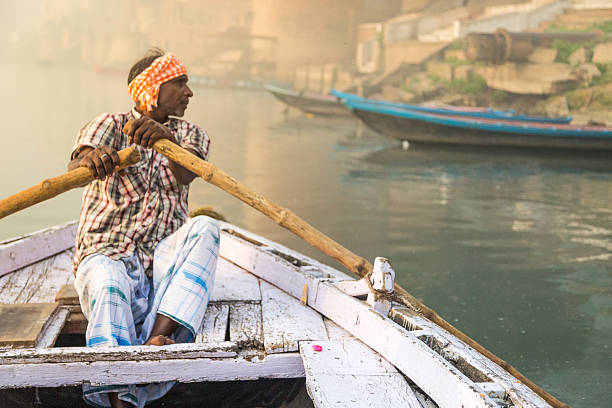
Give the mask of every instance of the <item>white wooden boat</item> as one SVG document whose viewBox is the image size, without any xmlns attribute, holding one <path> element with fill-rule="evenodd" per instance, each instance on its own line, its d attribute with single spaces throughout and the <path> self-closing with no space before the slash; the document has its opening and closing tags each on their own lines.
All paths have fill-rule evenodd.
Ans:
<svg viewBox="0 0 612 408">
<path fill-rule="evenodd" d="M 0 319 L 31 306 L 40 314 L 18 314 L 21 323 L 30 318 L 30 339 L 16 337 L 11 343 L 1 340 L 8 333 L 0 331 L 0 400 L 21 389 L 77 386 L 85 382 L 97 384 L 143 383 L 173 380 L 183 383 L 305 378 L 308 393 L 315 407 L 550 407 L 543 399 L 503 369 L 436 325 L 407 308 L 370 291 L 391 291 L 394 272 L 384 260 L 377 259 L 371 285 L 287 248 L 228 223 L 221 223 L 222 237 L 215 285 L 205 320 L 195 343 L 164 346 L 136 346 L 109 348 L 61 347 L 55 343 L 66 335 L 83 335 L 86 325 L 72 287 L 71 261 L 77 223 L 73 222 L 0 243 Z"/>
</svg>

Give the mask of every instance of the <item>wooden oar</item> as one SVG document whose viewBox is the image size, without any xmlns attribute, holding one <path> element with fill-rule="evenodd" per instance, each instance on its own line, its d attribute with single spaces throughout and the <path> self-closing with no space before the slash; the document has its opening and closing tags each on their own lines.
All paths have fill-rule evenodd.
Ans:
<svg viewBox="0 0 612 408">
<path fill-rule="evenodd" d="M 60 176 L 44 180 L 38 184 L 32 187 L 0 201 L 0 219 L 21 210 L 56 196 L 62 193 L 75 188 L 81 187 L 94 179 L 89 169 L 83 167 L 79 167 Z M 140 159 L 140 155 L 138 151 L 137 147 L 133 146 L 118 152 L 120 163 L 119 169 L 123 169 L 137 163 Z"/>
<path fill-rule="evenodd" d="M 365 259 L 355 254 L 330 238 L 303 220 L 288 209 L 280 206 L 247 187 L 212 164 L 203 160 L 195 155 L 166 139 L 161 139 L 152 146 L 155 150 L 212 184 L 220 188 L 266 215 L 281 226 L 289 230 L 307 242 L 327 255 L 335 259 L 353 272 L 362 277 L 372 271 L 372 264 Z M 570 408 L 567 404 L 563 403 L 528 379 L 511 365 L 498 357 L 446 321 L 434 311 L 425 305 L 397 284 L 395 284 L 395 292 L 403 303 L 449 332 L 503 368 L 540 396 L 555 408 Z M 126 134 L 132 125 L 131 119 L 123 129 Z"/>
</svg>

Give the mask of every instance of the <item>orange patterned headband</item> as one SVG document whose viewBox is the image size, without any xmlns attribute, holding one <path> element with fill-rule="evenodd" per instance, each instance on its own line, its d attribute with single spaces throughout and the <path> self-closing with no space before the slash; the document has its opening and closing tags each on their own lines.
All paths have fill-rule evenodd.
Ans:
<svg viewBox="0 0 612 408">
<path fill-rule="evenodd" d="M 141 110 L 152 111 L 157 104 L 160 86 L 164 83 L 182 75 L 186 75 L 186 69 L 178 58 L 172 54 L 167 53 L 162 56 L 154 60 L 152 64 L 130 82 L 129 87 L 130 96 Z"/>
</svg>

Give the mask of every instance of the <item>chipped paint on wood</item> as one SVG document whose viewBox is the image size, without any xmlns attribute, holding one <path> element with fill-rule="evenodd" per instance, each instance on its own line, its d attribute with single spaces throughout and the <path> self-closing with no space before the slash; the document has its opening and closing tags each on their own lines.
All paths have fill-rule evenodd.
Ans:
<svg viewBox="0 0 612 408">
<path fill-rule="evenodd" d="M 335 285 L 341 290 L 345 293 L 350 296 L 360 296 L 369 294 L 370 290 L 368 285 L 364 278 L 358 280 L 354 280 L 354 279 L 337 282 Z"/>
<path fill-rule="evenodd" d="M 0 366 L 7 366 L 17 364 L 27 364 L 34 369 L 34 365 L 45 363 L 88 363 L 96 361 L 118 361 L 167 360 L 183 358 L 189 359 L 202 357 L 211 358 L 224 358 L 237 356 L 237 352 L 234 348 L 234 344 L 226 342 L 218 345 L 191 343 L 183 343 L 164 346 L 132 346 L 110 347 L 63 347 L 43 349 L 28 349 L 14 350 L 0 349 Z"/>
<path fill-rule="evenodd" d="M 362 302 L 347 296 L 333 285 L 320 281 L 317 300 L 313 307 L 373 348 L 410 378 L 442 407 L 470 406 L 475 407 L 493 407 L 498 405 L 480 391 L 472 381 L 455 368 L 451 363 L 441 357 L 420 340 L 401 327 L 376 312 Z"/>
<path fill-rule="evenodd" d="M 299 269 L 307 271 L 312 275 L 322 278 L 337 280 L 346 280 L 354 278 L 351 275 L 347 274 L 291 249 L 253 233 L 226 222 L 220 222 L 222 232 L 221 236 L 220 255 L 232 260 L 232 262 L 244 267 L 240 262 L 235 262 L 243 253 L 235 254 L 228 250 L 232 247 L 232 241 L 241 242 L 243 247 L 258 247 L 263 251 L 277 251 L 299 261 L 308 266 L 303 266 Z M 243 236 L 250 240 L 254 240 L 260 243 L 260 246 L 254 245 L 234 234 L 229 233 L 223 229 L 227 229 L 239 232 Z M 244 269 L 252 271 L 249 267 Z M 292 264 L 284 260 L 288 265 Z"/>
<path fill-rule="evenodd" d="M 475 351 L 466 344 L 438 326 L 409 309 L 403 307 L 392 310 L 391 315 L 396 322 L 404 327 L 422 329 L 411 332 L 422 340 L 429 343 L 436 352 L 449 361 L 470 378 L 484 387 L 482 391 L 498 399 L 497 394 L 489 392 L 490 389 L 497 389 L 501 386 L 505 391 L 506 398 L 518 406 L 543 408 L 551 406 L 525 385 L 520 382 L 501 367 Z"/>
<path fill-rule="evenodd" d="M 257 302 L 261 301 L 261 295 L 257 278 L 248 272 L 224 258 L 218 259 L 214 283 L 210 301 L 212 302 L 219 301 L 240 301 L 244 302 L 248 301 Z"/>
<path fill-rule="evenodd" d="M 298 299 L 304 284 L 308 284 L 308 304 L 316 310 L 335 321 L 350 332 L 366 342 L 397 365 L 442 406 L 454 406 L 461 403 L 476 406 L 497 406 L 497 402 L 489 398 L 476 384 L 419 339 L 388 319 L 381 316 L 375 317 L 372 310 L 356 299 L 350 298 L 332 286 L 328 281 L 309 274 L 303 269 L 287 263 L 262 247 L 254 248 L 245 242 L 237 240 L 228 240 L 226 249 L 239 254 L 235 261 L 261 278 L 280 288 Z M 389 346 L 389 339 L 409 346 L 421 363 L 416 366 L 411 365 L 405 355 L 399 354 Z M 525 401 L 534 401 L 535 406 L 548 406 L 541 398 L 522 384 L 516 385 L 529 396 L 523 399 L 522 406 L 531 406 Z M 495 364 L 472 350 L 467 350 L 479 358 L 488 360 L 488 364 Z M 497 366 L 499 370 L 510 376 L 501 367 Z M 323 299 L 332 294 L 329 299 Z M 509 392 L 510 398 L 514 392 Z"/>
<path fill-rule="evenodd" d="M 344 407 L 348 406 L 368 408 L 375 407 L 399 407 L 422 408 L 414 393 L 402 375 L 388 362 L 377 353 L 358 340 L 345 338 L 337 341 L 308 341 L 300 343 L 300 353 L 304 362 L 307 385 L 315 407 Z M 314 346 L 321 346 L 321 351 L 315 351 Z"/>
<path fill-rule="evenodd" d="M 263 342 L 262 335 L 262 321 L 261 304 L 256 304 L 246 303 L 242 304 L 238 303 L 231 303 L 229 311 L 229 340 L 233 343 L 237 344 L 241 347 L 254 347 L 258 348 L 262 346 Z"/>
<path fill-rule="evenodd" d="M 65 284 L 71 284 L 74 280 L 72 273 L 72 250 L 66 250 L 54 256 L 18 270 L 4 276 L 0 277 L 0 303 L 5 303 L 9 304 L 18 303 L 37 303 L 54 302 L 57 291 Z"/>
<path fill-rule="evenodd" d="M 157 359 L 138 360 L 130 359 L 126 360 L 96 361 L 85 364 L 81 361 L 48 363 L 38 363 L 35 368 L 30 364 L 20 364 L 0 365 L 0 388 L 33 387 L 52 387 L 78 385 L 86 381 L 94 385 L 115 384 L 135 384 L 166 381 L 190 382 L 252 380 L 260 378 L 297 378 L 304 377 L 304 368 L 299 353 L 285 353 L 261 357 L 256 354 L 248 354 L 235 357 L 217 358 L 194 356 L 187 358 L 156 360 Z"/>
<path fill-rule="evenodd" d="M 226 341 L 226 334 L 228 327 L 229 319 L 229 305 L 225 304 L 220 304 L 210 303 L 207 308 L 202 327 L 199 333 L 197 334 L 195 342 L 198 343 L 204 343 L 212 345 L 219 344 Z"/>
<path fill-rule="evenodd" d="M 47 348 L 52 347 L 55 343 L 65 324 L 70 314 L 69 310 L 60 307 L 56 312 L 49 320 L 45 326 L 42 330 L 36 345 L 37 348 Z"/>
<path fill-rule="evenodd" d="M 263 281 L 261 283 L 264 344 L 266 353 L 278 353 L 295 351 L 299 349 L 298 342 L 304 340 L 327 340 L 327 333 L 321 315 L 294 298 L 277 288 Z"/>
<path fill-rule="evenodd" d="M 323 318 L 324 322 L 327 332 L 329 340 L 355 339 L 355 337 L 351 334 L 335 323 L 327 318 Z"/>
<path fill-rule="evenodd" d="M 70 248 L 74 246 L 76 233 L 77 223 L 74 221 L 69 223 L 37 232 L 21 237 L 7 241 L 0 242 L 0 276 L 4 275 L 18 269 L 26 266 Z"/>
</svg>

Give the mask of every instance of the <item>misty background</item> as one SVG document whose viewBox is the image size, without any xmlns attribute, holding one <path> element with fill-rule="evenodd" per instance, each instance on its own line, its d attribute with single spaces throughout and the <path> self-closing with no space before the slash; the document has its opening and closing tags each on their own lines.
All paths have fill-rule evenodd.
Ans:
<svg viewBox="0 0 612 408">
<path fill-rule="evenodd" d="M 398 19 L 396 35 L 422 12 L 431 24 L 446 23 L 459 16 L 466 25 L 483 14 L 486 7 L 522 6 L 522 0 L 427 1 L 419 0 L 314 0 L 154 1 L 32 0 L 21 2 L 0 1 L 0 76 L 4 79 L 0 104 L 4 119 L 0 141 L 0 197 L 6 197 L 64 171 L 78 130 L 97 114 L 131 109 L 126 80 L 130 65 L 153 45 L 177 54 L 186 64 L 194 94 L 185 118 L 203 127 L 212 138 L 210 161 L 255 190 L 285 206 L 362 257 L 386 256 L 393 263 L 399 283 L 461 330 L 510 363 L 547 391 L 575 407 L 602 407 L 612 401 L 612 269 L 610 265 L 612 242 L 612 170 L 608 157 L 497 152 L 474 149 L 415 148 L 404 152 L 396 142 L 365 129 L 356 119 L 314 117 L 289 109 L 256 86 L 266 82 L 298 87 L 298 82 L 322 91 L 332 77 L 337 85 L 352 86 L 368 75 L 384 75 L 419 53 L 405 50 L 424 48 L 415 34 L 405 34 L 410 40 L 387 47 L 384 64 L 368 74 L 369 66 L 360 65 L 360 43 L 380 42 L 379 33 L 367 31 L 369 25 Z M 234 223 L 335 266 L 338 265 L 242 203 L 201 180 L 194 181 L 190 194 L 190 208 L 212 204 Z M 78 218 L 82 189 L 64 194 L 1 220 L 0 241 Z M 440 55 L 445 31 L 428 43 L 422 55 Z M 544 0 L 529 3 L 551 4 L 560 2 Z M 535 106 L 530 96 L 522 106 Z M 510 95 L 509 105 L 519 96 Z"/>
</svg>

